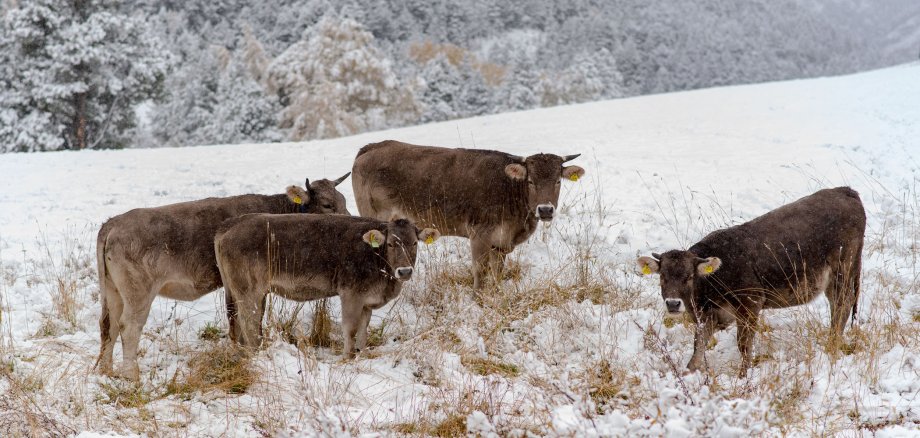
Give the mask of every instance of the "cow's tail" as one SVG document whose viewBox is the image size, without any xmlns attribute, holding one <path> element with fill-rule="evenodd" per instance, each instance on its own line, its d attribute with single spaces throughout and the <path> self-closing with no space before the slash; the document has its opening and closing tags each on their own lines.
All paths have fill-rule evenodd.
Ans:
<svg viewBox="0 0 920 438">
<path fill-rule="evenodd" d="M 854 297 L 851 316 L 851 328 L 856 326 L 857 313 L 860 295 L 861 283 L 862 260 L 863 242 L 861 241 L 856 253 L 856 257 L 851 269 L 855 270 L 852 274 L 853 289 Z"/>
<path fill-rule="evenodd" d="M 237 341 L 236 336 L 236 320 L 237 310 L 235 301 L 230 288 L 224 278 L 224 274 L 225 268 L 221 266 L 221 253 L 220 242 L 224 233 L 229 226 L 228 222 L 232 222 L 232 218 L 224 222 L 215 235 L 214 246 L 215 261 L 221 276 L 224 289 L 226 315 L 228 323 L 228 336 L 233 342 Z"/>
<path fill-rule="evenodd" d="M 96 249 L 97 261 L 97 269 L 99 281 L 99 288 L 101 308 L 100 325 L 100 351 L 93 368 L 97 368 L 103 356 L 105 348 L 111 341 L 110 322 L 110 314 L 107 302 L 107 296 L 109 293 L 110 280 L 108 278 L 108 273 L 105 260 L 106 244 L 110 228 L 109 223 L 107 222 L 102 225 L 97 236 L 97 245 Z"/>
</svg>

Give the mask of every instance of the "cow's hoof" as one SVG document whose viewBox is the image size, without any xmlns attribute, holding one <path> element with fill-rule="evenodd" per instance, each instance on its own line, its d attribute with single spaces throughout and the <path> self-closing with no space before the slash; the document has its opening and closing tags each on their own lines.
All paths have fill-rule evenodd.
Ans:
<svg viewBox="0 0 920 438">
<path fill-rule="evenodd" d="M 140 372 L 138 364 L 123 364 L 119 369 L 116 376 L 123 379 L 134 382 L 138 382 L 140 379 Z"/>
</svg>

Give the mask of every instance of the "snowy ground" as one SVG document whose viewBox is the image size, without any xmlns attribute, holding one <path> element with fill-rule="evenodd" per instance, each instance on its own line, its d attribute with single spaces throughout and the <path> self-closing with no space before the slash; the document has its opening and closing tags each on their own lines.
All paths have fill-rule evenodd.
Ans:
<svg viewBox="0 0 920 438">
<path fill-rule="evenodd" d="M 66 434 L 84 431 L 169 435 L 336 434 L 454 433 L 467 430 L 484 434 L 683 436 L 813 435 L 920 436 L 920 63 L 850 76 L 710 89 L 504 114 L 306 143 L 0 155 L 0 350 L 3 368 L 0 387 L 0 429 Z M 125 394 L 125 383 L 92 373 L 99 335 L 94 236 L 101 222 L 131 208 L 249 192 L 274 193 L 305 178 L 337 177 L 348 171 L 358 148 L 384 138 L 431 145 L 495 148 L 522 155 L 540 152 L 584 154 L 576 162 L 588 171 L 579 183 L 564 182 L 561 216 L 512 253 L 523 275 L 488 297 L 476 298 L 462 283 L 469 260 L 465 240 L 445 239 L 420 254 L 420 274 L 394 303 L 375 313 L 373 323 L 383 343 L 355 361 L 342 363 L 331 349 L 298 348 L 279 337 L 253 360 L 260 379 L 243 395 L 215 392 L 167 395 L 164 387 L 210 344 L 198 335 L 209 322 L 224 327 L 219 292 L 192 303 L 156 299 L 142 342 L 140 403 L 113 401 L 112 393 Z M 820 345 L 829 317 L 825 298 L 795 309 L 768 312 L 755 346 L 760 361 L 748 378 L 735 377 L 739 358 L 732 328 L 718 334 L 708 357 L 715 372 L 683 376 L 673 371 L 686 363 L 692 349 L 692 328 L 664 321 L 656 279 L 640 277 L 632 265 L 637 254 L 688 246 L 713 229 L 739 223 L 821 188 L 848 184 L 860 192 L 869 216 L 858 328 L 849 330 L 850 352 L 834 360 Z M 56 308 L 54 297 L 62 287 L 77 295 L 76 318 L 68 323 Z M 298 314 L 304 331 L 309 330 L 311 304 Z M 293 304 L 276 301 L 276 315 L 291 310 Z M 356 214 L 349 181 L 341 188 Z"/>
</svg>

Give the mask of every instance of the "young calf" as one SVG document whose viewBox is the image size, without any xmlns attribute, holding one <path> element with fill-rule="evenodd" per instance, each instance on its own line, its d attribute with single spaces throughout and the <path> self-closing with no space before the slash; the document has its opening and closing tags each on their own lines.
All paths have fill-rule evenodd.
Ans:
<svg viewBox="0 0 920 438">
<path fill-rule="evenodd" d="M 231 338 L 250 348 L 260 347 L 262 336 L 262 321 L 267 293 L 272 292 L 288 299 L 299 301 L 315 300 L 339 295 L 341 300 L 344 355 L 350 357 L 365 347 L 371 311 L 384 305 L 399 295 L 403 282 L 412 278 L 419 239 L 429 245 L 440 236 L 435 229 L 418 230 L 413 222 L 406 219 L 392 219 L 388 222 L 360 217 L 252 214 L 229 220 L 222 225 L 214 240 L 217 261 L 227 294 L 235 305 L 236 315 L 231 315 Z"/>
<path fill-rule="evenodd" d="M 737 343 L 742 357 L 741 374 L 745 375 L 752 362 L 752 344 L 761 309 L 782 308 L 809 303 L 823 290 L 830 302 L 833 343 L 839 342 L 850 313 L 855 318 L 859 289 L 862 251 L 866 222 L 865 212 L 858 193 L 847 187 L 821 190 L 740 225 L 713 232 L 687 250 L 675 250 L 638 258 L 639 266 L 645 274 L 659 273 L 662 294 L 668 312 L 674 314 L 688 311 L 696 326 L 693 355 L 687 366 L 692 372 L 704 366 L 704 354 L 708 341 L 716 330 L 724 329 L 734 321 L 738 322 Z"/>
</svg>

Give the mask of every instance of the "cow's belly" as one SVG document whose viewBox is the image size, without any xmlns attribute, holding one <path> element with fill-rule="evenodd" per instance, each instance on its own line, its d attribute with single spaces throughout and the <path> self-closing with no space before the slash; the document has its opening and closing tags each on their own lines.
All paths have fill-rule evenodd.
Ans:
<svg viewBox="0 0 920 438">
<path fill-rule="evenodd" d="M 802 305 L 806 304 L 814 300 L 819 295 L 825 292 L 829 284 L 831 272 L 830 268 L 826 268 L 817 272 L 797 283 L 783 288 L 777 288 L 765 291 L 764 308 L 783 308 Z"/>
<path fill-rule="evenodd" d="M 196 300 L 218 288 L 220 285 L 213 282 L 195 282 L 188 278 L 176 277 L 172 277 L 162 282 L 157 292 L 159 296 L 185 301 L 191 301 Z"/>
<path fill-rule="evenodd" d="M 337 290 L 328 278 L 321 276 L 306 278 L 293 278 L 289 276 L 280 276 L 272 281 L 272 288 L 271 292 L 288 299 L 301 302 L 315 300 L 332 297 L 338 295 Z"/>
</svg>

